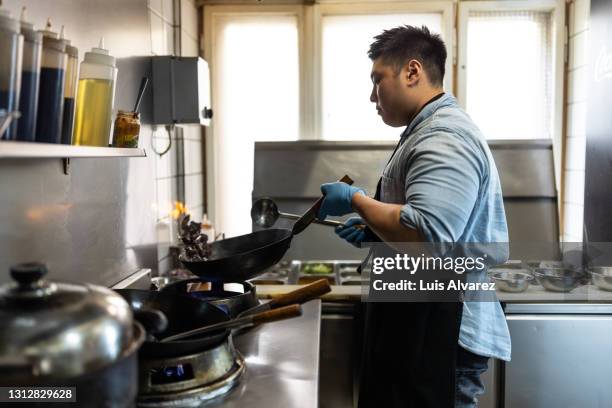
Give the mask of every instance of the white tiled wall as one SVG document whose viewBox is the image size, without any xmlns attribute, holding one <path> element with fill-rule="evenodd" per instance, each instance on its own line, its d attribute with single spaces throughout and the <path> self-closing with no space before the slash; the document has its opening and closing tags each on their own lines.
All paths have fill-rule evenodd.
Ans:
<svg viewBox="0 0 612 408">
<path fill-rule="evenodd" d="M 194 218 L 199 219 L 202 214 L 202 209 L 204 201 L 204 196 L 203 189 L 204 183 L 201 127 L 197 125 L 183 126 L 184 166 L 185 203 Z"/>
<path fill-rule="evenodd" d="M 177 131 L 172 136 L 172 148 L 162 156 L 156 154 L 157 229 L 159 273 L 165 272 L 170 265 L 168 257 L 169 247 L 177 242 L 176 233 L 176 220 L 171 216 L 175 203 L 179 198 L 179 185 L 184 181 L 184 200 L 188 211 L 196 221 L 202 216 L 204 199 L 203 188 L 203 173 L 201 127 L 197 125 L 182 125 L 176 127 L 183 131 Z M 148 5 L 151 24 L 152 50 L 155 55 L 165 55 L 198 56 L 198 16 L 196 4 L 191 0 L 149 0 Z M 157 151 L 163 151 L 168 145 L 168 134 L 165 128 L 161 126 L 153 133 L 153 142 Z M 182 143 L 183 149 L 178 148 Z"/>
<path fill-rule="evenodd" d="M 563 219 L 563 241 L 568 242 L 578 242 L 582 241 L 583 226 L 585 161 L 585 151 L 586 133 L 585 129 L 587 80 L 586 76 L 588 24 L 590 5 L 590 0 L 575 0 L 570 3 L 569 26 L 569 45 L 567 127 L 564 174 Z"/>
</svg>

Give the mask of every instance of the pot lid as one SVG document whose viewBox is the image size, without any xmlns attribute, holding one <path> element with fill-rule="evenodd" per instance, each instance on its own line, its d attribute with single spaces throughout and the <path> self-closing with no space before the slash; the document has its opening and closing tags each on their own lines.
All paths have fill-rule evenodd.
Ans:
<svg viewBox="0 0 612 408">
<path fill-rule="evenodd" d="M 43 279 L 47 272 L 46 265 L 38 263 L 27 263 L 12 267 L 10 273 L 15 282 L 0 287 L 0 368 L 12 378 L 26 379 L 36 377 L 70 378 L 99 368 L 118 360 L 130 346 L 133 335 L 133 322 L 131 310 L 123 298 L 107 288 L 86 284 L 52 282 Z"/>
</svg>

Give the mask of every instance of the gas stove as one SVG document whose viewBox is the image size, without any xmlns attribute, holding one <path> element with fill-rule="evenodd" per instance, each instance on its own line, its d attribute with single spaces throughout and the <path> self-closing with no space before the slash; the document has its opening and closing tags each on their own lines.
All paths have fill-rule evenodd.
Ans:
<svg viewBox="0 0 612 408">
<path fill-rule="evenodd" d="M 142 390 L 136 402 L 139 407 L 213 407 L 234 408 L 242 407 L 257 408 L 282 407 L 316 408 L 318 404 L 319 360 L 321 309 L 320 299 L 303 304 L 303 313 L 301 317 L 254 328 L 229 338 L 229 343 L 187 356 L 158 359 L 141 359 L 140 386 Z M 228 360 L 232 355 L 232 347 L 235 358 L 234 365 L 226 364 L 223 372 L 212 380 L 203 380 L 200 374 L 207 359 L 221 355 Z M 144 276 L 141 280 L 131 283 L 143 289 L 143 281 L 148 280 L 146 287 L 150 285 L 149 276 Z M 131 286 L 122 284 L 123 289 Z M 145 376 L 142 370 L 148 370 Z"/>
<path fill-rule="evenodd" d="M 142 407 L 197 407 L 208 401 L 216 399 L 230 392 L 239 382 L 245 370 L 245 363 L 243 357 L 235 350 L 231 337 L 216 346 L 192 355 L 166 358 L 148 358 L 140 355 L 139 364 L 139 386 L 137 406 Z"/>
</svg>

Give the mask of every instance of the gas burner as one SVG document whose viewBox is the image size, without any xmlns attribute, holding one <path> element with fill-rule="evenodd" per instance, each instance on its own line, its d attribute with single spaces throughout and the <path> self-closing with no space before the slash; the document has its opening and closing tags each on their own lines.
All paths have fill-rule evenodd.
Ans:
<svg viewBox="0 0 612 408">
<path fill-rule="evenodd" d="M 225 311 L 232 317 L 234 317 L 243 311 L 251 308 L 259 304 L 256 292 L 255 285 L 249 282 L 234 283 L 212 282 L 207 282 L 194 278 L 175 282 L 164 287 L 161 292 L 167 292 L 184 294 L 207 301 L 217 306 Z"/>
<path fill-rule="evenodd" d="M 245 370 L 245 362 L 241 355 L 236 351 L 230 337 L 216 346 L 205 351 L 187 356 L 164 358 L 150 358 L 141 355 L 139 362 L 139 387 L 137 403 L 137 407 L 198 407 L 204 402 L 227 395 L 239 382 L 241 377 Z"/>
</svg>

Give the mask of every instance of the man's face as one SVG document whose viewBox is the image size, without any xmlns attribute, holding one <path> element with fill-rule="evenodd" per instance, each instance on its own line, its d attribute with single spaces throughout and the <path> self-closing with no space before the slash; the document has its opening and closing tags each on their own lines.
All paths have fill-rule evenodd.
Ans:
<svg viewBox="0 0 612 408">
<path fill-rule="evenodd" d="M 374 61 L 372 66 L 371 77 L 373 87 L 370 97 L 370 101 L 376 104 L 376 108 L 384 123 L 393 127 L 399 127 L 407 125 L 415 108 L 416 102 L 415 93 L 407 82 L 405 68 L 398 73 L 393 65 L 387 65 L 379 58 Z"/>
</svg>

